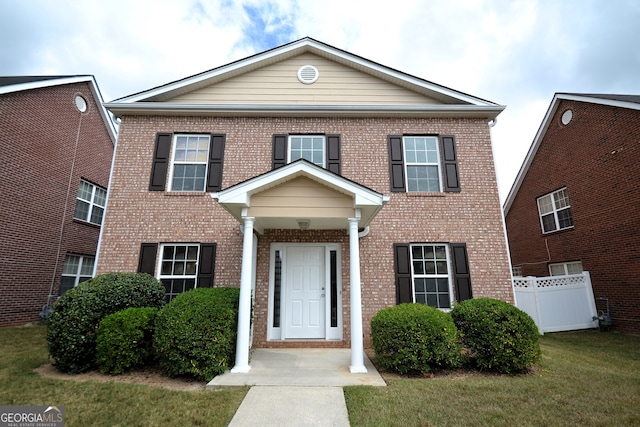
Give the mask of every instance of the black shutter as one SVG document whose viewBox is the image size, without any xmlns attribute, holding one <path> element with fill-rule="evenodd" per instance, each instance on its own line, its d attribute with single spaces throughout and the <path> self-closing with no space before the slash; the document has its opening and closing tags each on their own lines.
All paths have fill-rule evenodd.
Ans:
<svg viewBox="0 0 640 427">
<path fill-rule="evenodd" d="M 210 243 L 208 244 L 201 244 L 198 265 L 198 269 L 197 288 L 208 288 L 213 287 L 214 275 L 216 244 L 214 243 Z"/>
<path fill-rule="evenodd" d="M 410 254 L 410 247 L 408 244 L 396 243 L 393 245 L 394 251 L 395 279 L 396 287 L 397 304 L 408 303 L 412 303 L 413 299 L 411 277 Z"/>
<path fill-rule="evenodd" d="M 390 167 L 391 187 L 391 192 L 402 192 L 406 191 L 404 173 L 403 155 L 402 136 L 392 135 L 388 136 L 389 156 Z"/>
<path fill-rule="evenodd" d="M 156 139 L 156 143 L 153 163 L 149 187 L 149 191 L 165 191 L 166 177 L 168 168 L 170 149 L 171 149 L 172 135 L 171 133 L 158 133 Z"/>
<path fill-rule="evenodd" d="M 454 276 L 454 281 L 456 296 L 456 301 L 459 302 L 472 298 L 472 292 L 466 244 L 462 243 L 452 243 L 450 246 L 453 256 Z"/>
<path fill-rule="evenodd" d="M 223 160 L 226 137 L 226 135 L 220 134 L 211 135 L 209 154 L 207 183 L 206 192 L 215 192 L 221 190 L 223 165 Z"/>
<path fill-rule="evenodd" d="M 154 243 L 142 243 L 141 245 L 139 257 L 138 272 L 141 273 L 147 273 L 155 277 L 155 267 L 157 252 L 158 244 Z"/>
<path fill-rule="evenodd" d="M 340 135 L 327 135 L 326 169 L 337 174 L 341 175 L 340 150 Z"/>
<path fill-rule="evenodd" d="M 461 192 L 458 171 L 458 165 L 455 144 L 455 140 L 454 136 L 441 136 L 440 140 L 441 140 L 443 163 L 444 179 L 444 192 Z"/>
<path fill-rule="evenodd" d="M 273 142 L 272 165 L 272 169 L 276 169 L 283 166 L 287 164 L 287 155 L 288 135 L 273 135 Z"/>
</svg>

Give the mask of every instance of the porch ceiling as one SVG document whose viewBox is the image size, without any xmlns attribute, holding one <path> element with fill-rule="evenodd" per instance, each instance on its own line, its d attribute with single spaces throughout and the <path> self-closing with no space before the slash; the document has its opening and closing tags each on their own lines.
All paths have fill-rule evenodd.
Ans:
<svg viewBox="0 0 640 427">
<path fill-rule="evenodd" d="M 365 227 L 370 223 L 387 201 L 389 197 L 333 173 L 304 160 L 299 160 L 264 174 L 260 175 L 211 195 L 215 199 L 240 222 L 247 216 L 255 217 L 255 229 L 261 232 L 265 229 L 348 229 L 348 218 L 359 218 L 359 227 Z M 300 222 L 304 220 L 308 222 L 307 228 Z M 260 199 L 260 207 L 256 202 Z"/>
</svg>

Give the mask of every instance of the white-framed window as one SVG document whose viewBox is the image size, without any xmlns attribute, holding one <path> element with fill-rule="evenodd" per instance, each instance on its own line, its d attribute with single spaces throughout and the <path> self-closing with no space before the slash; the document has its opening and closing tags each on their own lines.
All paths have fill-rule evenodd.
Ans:
<svg viewBox="0 0 640 427">
<path fill-rule="evenodd" d="M 411 244 L 411 266 L 414 300 L 415 302 L 438 308 L 447 309 L 451 308 L 452 294 L 453 296 L 451 281 L 449 262 L 448 245 L 444 244 Z"/>
<path fill-rule="evenodd" d="M 548 194 L 537 199 L 538 206 L 541 225 L 543 233 L 548 233 L 573 227 L 573 220 L 567 190 L 568 189 L 564 188 Z"/>
<path fill-rule="evenodd" d="M 549 271 L 551 276 L 571 275 L 575 274 L 579 274 L 583 272 L 582 262 L 578 261 L 573 262 L 549 264 Z"/>
<path fill-rule="evenodd" d="M 439 143 L 437 136 L 404 136 L 403 141 L 407 182 L 407 191 L 412 192 L 441 192 Z"/>
<path fill-rule="evenodd" d="M 87 280 L 91 279 L 93 276 L 95 258 L 91 256 L 68 254 L 65 258 L 59 292 L 59 296 L 63 294 L 68 290 Z"/>
<path fill-rule="evenodd" d="M 84 180 L 81 180 L 77 195 L 74 213 L 74 218 L 83 221 L 89 222 L 97 225 L 101 225 L 105 208 L 107 191 L 105 189 L 90 183 Z"/>
<path fill-rule="evenodd" d="M 292 162 L 302 158 L 307 160 L 321 167 L 325 168 L 325 149 L 326 145 L 325 136 L 319 135 L 289 135 L 289 157 L 288 161 Z"/>
<path fill-rule="evenodd" d="M 211 135 L 176 134 L 174 137 L 173 146 L 171 182 L 171 191 L 204 191 L 207 173 L 207 165 Z"/>
<path fill-rule="evenodd" d="M 167 302 L 171 301 L 177 294 L 196 288 L 197 269 L 200 245 L 196 244 L 163 244 L 161 247 L 161 257 L 159 279 L 163 284 L 166 292 Z"/>
</svg>

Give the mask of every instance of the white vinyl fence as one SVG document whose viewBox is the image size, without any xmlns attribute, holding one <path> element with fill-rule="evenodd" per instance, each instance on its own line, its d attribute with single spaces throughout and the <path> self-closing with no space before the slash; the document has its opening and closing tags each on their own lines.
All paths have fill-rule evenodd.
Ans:
<svg viewBox="0 0 640 427">
<path fill-rule="evenodd" d="M 541 277 L 514 277 L 513 282 L 516 302 L 516 306 L 531 316 L 535 322 L 541 334 L 548 332 L 554 332 L 593 328 L 598 327 L 597 312 L 589 272 L 584 272 L 576 275 Z"/>
</svg>

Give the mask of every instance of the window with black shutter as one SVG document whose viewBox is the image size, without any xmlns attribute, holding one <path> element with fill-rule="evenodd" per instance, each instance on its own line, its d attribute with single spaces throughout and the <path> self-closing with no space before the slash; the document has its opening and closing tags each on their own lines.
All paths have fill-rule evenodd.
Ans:
<svg viewBox="0 0 640 427">
<path fill-rule="evenodd" d="M 154 275 L 158 272 L 158 278 L 164 286 L 168 302 L 179 294 L 198 287 L 214 287 L 214 282 L 216 243 L 176 243 L 159 245 L 155 243 L 143 243 L 140 249 L 138 271 Z M 156 261 L 159 257 L 159 266 L 156 268 Z"/>
<path fill-rule="evenodd" d="M 337 174 L 341 174 L 341 135 L 301 135 L 275 134 L 272 140 L 272 169 L 276 169 L 290 163 L 300 159 L 304 159 Z"/>
<path fill-rule="evenodd" d="M 391 188 L 391 192 L 460 192 L 460 187 L 457 156 L 454 136 L 406 135 L 388 135 L 388 148 Z"/>
<path fill-rule="evenodd" d="M 454 243 L 450 244 L 438 243 L 397 243 L 393 245 L 395 274 L 396 296 L 397 304 L 406 303 L 420 303 L 437 308 L 446 309 L 451 308 L 451 303 L 454 299 L 458 302 L 472 298 L 471 284 L 466 246 L 464 243 Z"/>
<path fill-rule="evenodd" d="M 149 190 L 154 191 L 165 191 L 167 183 L 167 175 L 171 169 L 170 191 L 202 191 L 213 192 L 221 190 L 224 152 L 226 136 L 222 134 L 183 134 L 157 133 Z"/>
<path fill-rule="evenodd" d="M 156 143 L 154 152 L 154 156 L 151 174 L 149 189 L 151 191 L 165 191 L 166 180 L 169 162 L 169 156 L 171 148 L 172 138 L 172 133 L 159 133 L 156 137 Z"/>
</svg>

